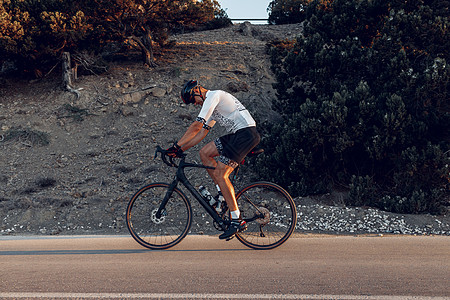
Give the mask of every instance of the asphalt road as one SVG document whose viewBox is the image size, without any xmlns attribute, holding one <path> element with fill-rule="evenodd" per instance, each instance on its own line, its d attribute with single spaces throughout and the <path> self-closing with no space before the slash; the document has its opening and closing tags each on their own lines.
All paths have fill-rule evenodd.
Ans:
<svg viewBox="0 0 450 300">
<path fill-rule="evenodd" d="M 397 236 L 369 237 L 305 235 L 293 238 L 277 249 L 266 251 L 251 250 L 242 245 L 235 239 L 229 242 L 221 241 L 216 237 L 200 236 L 189 236 L 174 248 L 162 251 L 154 251 L 143 248 L 130 237 L 97 236 L 77 237 L 0 237 L 0 299 L 207 299 L 417 299 L 450 299 L 450 237 L 438 236 Z"/>
</svg>

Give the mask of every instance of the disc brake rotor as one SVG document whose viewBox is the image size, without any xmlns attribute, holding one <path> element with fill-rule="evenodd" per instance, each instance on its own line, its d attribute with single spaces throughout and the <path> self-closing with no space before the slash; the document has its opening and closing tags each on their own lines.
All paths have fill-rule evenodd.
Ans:
<svg viewBox="0 0 450 300">
<path fill-rule="evenodd" d="M 264 216 L 263 218 L 259 218 L 255 220 L 255 221 L 261 225 L 265 225 L 269 223 L 270 219 L 270 212 L 267 208 L 263 207 L 259 207 L 259 212 L 263 214 Z"/>
<path fill-rule="evenodd" d="M 156 224 L 160 224 L 164 222 L 165 220 L 165 216 L 163 216 L 163 215 L 159 218 L 156 217 L 156 214 L 158 210 L 157 208 L 153 210 L 151 214 L 151 220 Z"/>
</svg>

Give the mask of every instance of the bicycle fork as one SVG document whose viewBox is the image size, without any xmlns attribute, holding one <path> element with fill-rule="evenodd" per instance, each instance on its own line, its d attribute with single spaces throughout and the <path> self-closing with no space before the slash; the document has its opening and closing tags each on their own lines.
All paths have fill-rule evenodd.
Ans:
<svg viewBox="0 0 450 300">
<path fill-rule="evenodd" d="M 166 216 L 167 216 L 167 212 L 165 208 L 165 207 L 173 192 L 175 188 L 178 184 L 178 181 L 176 177 L 173 182 L 170 184 L 168 189 L 165 195 L 163 200 L 160 205 L 156 213 L 156 218 L 160 219 L 161 217 Z"/>
</svg>

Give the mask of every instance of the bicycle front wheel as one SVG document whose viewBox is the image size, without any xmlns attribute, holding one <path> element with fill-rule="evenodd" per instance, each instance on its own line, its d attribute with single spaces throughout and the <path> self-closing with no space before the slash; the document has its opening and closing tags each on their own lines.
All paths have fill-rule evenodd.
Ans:
<svg viewBox="0 0 450 300">
<path fill-rule="evenodd" d="M 281 245 L 290 237 L 295 228 L 297 220 L 297 213 L 295 204 L 290 195 L 284 189 L 277 185 L 269 182 L 257 182 L 249 185 L 240 191 L 236 196 L 240 212 L 242 217 L 247 223 L 247 230 L 236 234 L 237 239 L 247 246 L 256 249 L 272 249 Z"/>
<path fill-rule="evenodd" d="M 131 199 L 128 205 L 126 215 L 127 226 L 130 233 L 135 240 L 144 247 L 152 249 L 167 249 L 179 243 L 187 234 L 190 228 L 192 220 L 192 212 L 190 203 L 182 191 L 177 188 L 174 189 L 167 203 L 163 209 L 161 214 L 158 218 L 157 213 L 163 200 L 168 192 L 169 184 L 165 183 L 154 183 L 141 188 Z"/>
</svg>

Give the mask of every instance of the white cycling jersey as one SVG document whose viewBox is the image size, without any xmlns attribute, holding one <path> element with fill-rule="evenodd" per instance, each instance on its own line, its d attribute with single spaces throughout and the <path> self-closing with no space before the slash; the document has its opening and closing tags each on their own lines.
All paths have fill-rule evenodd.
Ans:
<svg viewBox="0 0 450 300">
<path fill-rule="evenodd" d="M 204 123 L 204 127 L 208 129 L 214 126 L 216 122 L 225 127 L 228 132 L 234 133 L 242 128 L 257 126 L 255 121 L 245 107 L 241 104 L 239 100 L 232 95 L 222 90 L 216 90 L 214 91 L 207 91 L 205 99 L 202 108 L 196 120 Z"/>
</svg>

